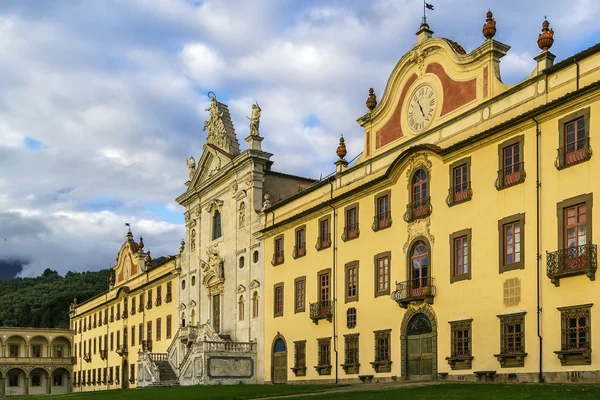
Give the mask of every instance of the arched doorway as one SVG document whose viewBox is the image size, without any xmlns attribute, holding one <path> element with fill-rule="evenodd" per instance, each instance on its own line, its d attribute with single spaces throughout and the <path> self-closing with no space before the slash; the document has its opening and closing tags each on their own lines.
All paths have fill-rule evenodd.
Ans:
<svg viewBox="0 0 600 400">
<path fill-rule="evenodd" d="M 285 340 L 279 333 L 275 338 L 273 343 L 272 356 L 272 384 L 282 384 L 287 383 L 287 348 Z"/>
<path fill-rule="evenodd" d="M 129 365 L 127 359 L 123 359 L 122 363 L 121 374 L 122 374 L 121 387 L 123 389 L 125 389 L 129 387 Z"/>
<path fill-rule="evenodd" d="M 402 375 L 406 378 L 412 380 L 430 380 L 435 379 L 437 372 L 437 325 L 435 317 L 430 307 L 426 305 L 418 309 L 408 310 L 403 319 L 401 330 L 401 345 Z"/>
</svg>

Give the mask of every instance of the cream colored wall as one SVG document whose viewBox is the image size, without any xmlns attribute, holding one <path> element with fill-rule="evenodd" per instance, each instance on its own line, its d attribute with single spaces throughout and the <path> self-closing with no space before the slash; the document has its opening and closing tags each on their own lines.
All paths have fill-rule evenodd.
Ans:
<svg viewBox="0 0 600 400">
<path fill-rule="evenodd" d="M 431 246 L 431 271 L 437 290 L 433 306 L 438 326 L 438 371 L 453 374 L 470 374 L 474 371 L 489 370 L 501 373 L 537 373 L 539 361 L 536 302 L 536 140 L 535 123 L 531 121 L 511 128 L 444 159 L 430 152 L 432 211 L 429 230 L 435 241 Z M 374 358 L 374 330 L 391 328 L 392 372 L 375 374 L 379 377 L 400 376 L 400 325 L 405 312 L 388 296 L 374 298 L 374 254 L 391 250 L 391 282 L 407 280 L 407 262 L 403 247 L 408 239 L 408 224 L 402 220 L 408 200 L 406 163 L 392 172 L 391 178 L 378 188 L 368 187 L 357 196 L 360 204 L 360 238 L 344 243 L 340 238 L 343 227 L 343 207 L 358 200 L 345 197 L 334 202 L 338 215 L 336 238 L 338 249 L 336 284 L 338 336 L 338 371 L 340 379 L 358 376 L 345 374 L 339 366 L 343 361 L 344 333 L 360 333 L 360 374 L 374 374 L 369 362 Z M 309 318 L 309 303 L 317 301 L 317 271 L 332 267 L 332 248 L 318 252 L 314 248 L 318 218 L 332 212 L 326 205 L 322 210 L 302 219 L 295 220 L 265 234 L 265 294 L 267 306 L 265 324 L 265 381 L 271 381 L 272 342 L 278 332 L 285 337 L 288 350 L 288 377 L 290 381 L 301 380 L 334 379 L 335 371 L 329 376 L 319 376 L 313 367 L 317 364 L 317 338 L 333 337 L 333 324 L 321 319 L 316 327 Z M 554 287 L 545 273 L 546 261 L 544 251 L 557 251 L 557 203 L 571 197 L 596 191 L 598 183 L 592 172 L 600 170 L 600 161 L 595 155 L 587 162 L 558 171 L 553 164 L 557 154 L 559 132 L 558 119 L 591 104 L 591 141 L 600 127 L 600 121 L 593 112 L 600 107 L 598 91 L 536 117 L 542 122 L 540 142 L 541 218 L 541 254 L 542 334 L 544 338 L 544 371 L 551 372 L 578 370 L 597 370 L 600 366 L 594 352 L 591 366 L 562 367 L 553 351 L 560 349 L 560 313 L 555 307 L 593 303 L 597 296 L 596 284 L 584 276 L 561 279 L 560 287 Z M 525 269 L 498 273 L 498 220 L 517 213 L 525 213 Z M 499 353 L 500 325 L 497 315 L 525 311 L 525 350 L 528 354 L 523 368 L 501 368 L 494 355 Z M 499 191 L 494 187 L 498 166 L 498 144 L 518 134 L 524 136 L 524 166 L 527 176 L 524 183 Z M 466 371 L 452 371 L 444 358 L 450 355 L 450 320 L 473 318 L 473 367 Z M 472 228 L 472 280 L 450 283 L 450 234 L 466 228 Z M 449 183 L 449 164 L 465 156 L 471 156 L 472 200 L 452 207 L 445 204 Z M 377 232 L 371 230 L 374 213 L 374 197 L 379 191 L 390 188 L 393 227 Z M 344 263 L 359 259 L 359 302 L 344 304 Z M 290 372 L 294 358 L 293 341 L 306 340 L 307 377 L 297 378 Z M 517 306 L 505 307 L 503 303 L 503 282 L 514 277 L 521 279 L 521 301 Z M 294 229 L 305 223 L 307 228 L 307 256 L 294 260 L 291 256 L 294 243 Z M 294 278 L 306 275 L 306 312 L 294 314 Z M 285 263 L 276 267 L 269 264 L 274 251 L 273 237 L 281 233 L 285 236 Z M 284 317 L 273 318 L 273 285 L 284 281 Z M 303 197 L 274 210 L 276 223 L 302 210 Z M 349 306 L 357 307 L 357 328 L 346 329 L 345 312 Z M 600 316 L 592 306 L 592 327 L 598 325 Z M 353 185 L 365 184 L 373 177 L 366 177 Z M 314 198 L 304 209 L 321 202 Z M 346 189 L 334 191 L 334 197 Z M 268 214 L 267 226 L 273 225 Z M 364 168 L 360 164 L 353 172 Z M 332 350 L 332 364 L 336 361 Z"/>
<path fill-rule="evenodd" d="M 139 324 L 143 324 L 144 334 L 144 340 L 147 340 L 147 322 L 152 321 L 152 353 L 165 353 L 171 343 L 172 339 L 167 339 L 166 321 L 169 314 L 172 319 L 172 329 L 171 333 L 173 338 L 179 327 L 178 308 L 179 303 L 177 275 L 172 273 L 176 267 L 177 259 L 172 259 L 166 263 L 152 269 L 146 273 L 142 273 L 121 285 L 98 297 L 77 307 L 75 314 L 70 318 L 77 328 L 75 338 L 77 345 L 77 363 L 74 369 L 75 372 L 101 369 L 113 367 L 113 379 L 117 380 L 115 367 L 119 365 L 121 376 L 123 358 L 116 353 L 117 342 L 116 335 L 119 330 L 121 337 L 121 342 L 123 346 L 123 328 L 128 330 L 128 353 L 127 360 L 129 365 L 136 364 L 135 372 L 137 380 L 137 355 L 142 347 L 139 341 Z M 104 317 L 104 310 L 108 308 L 108 317 L 110 322 L 110 310 L 113 306 L 115 310 L 115 318 L 113 322 L 79 333 L 79 321 L 101 310 Z M 78 386 L 73 391 L 91 391 L 121 388 L 121 383 L 107 384 Z M 108 335 L 108 360 L 102 360 L 100 356 L 100 346 L 97 342 L 96 353 L 93 353 L 93 341 L 102 338 L 102 350 L 104 335 Z M 151 309 L 144 308 L 143 312 L 138 312 L 140 294 L 144 293 L 145 305 L 150 288 L 153 294 L 153 304 Z M 126 296 L 128 300 L 128 318 L 116 320 L 116 305 L 121 303 L 121 314 L 123 310 L 123 300 Z M 92 339 L 92 361 L 88 363 L 83 358 L 83 342 Z M 167 282 L 172 282 L 172 302 L 165 302 Z M 157 318 L 161 318 L 161 341 L 156 341 L 156 322 Z M 159 307 L 155 304 L 158 285 L 162 286 L 162 303 Z M 132 297 L 136 297 L 136 315 L 131 315 Z M 131 326 L 135 326 L 135 346 L 131 346 Z M 111 332 L 114 336 L 114 350 L 110 352 L 110 340 Z M 129 294 L 120 289 L 125 286 L 129 287 Z M 136 382 L 128 384 L 130 388 L 136 387 Z M 80 345 L 82 349 L 81 358 L 79 354 Z"/>
</svg>

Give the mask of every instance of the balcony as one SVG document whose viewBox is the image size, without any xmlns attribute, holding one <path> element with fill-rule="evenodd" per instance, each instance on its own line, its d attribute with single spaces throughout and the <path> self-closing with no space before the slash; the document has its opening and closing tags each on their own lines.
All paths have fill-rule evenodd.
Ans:
<svg viewBox="0 0 600 400">
<path fill-rule="evenodd" d="M 109 319 L 110 324 L 111 323 L 114 322 L 114 315 L 111 315 Z"/>
<path fill-rule="evenodd" d="M 432 304 L 436 293 L 436 288 L 434 284 L 434 278 L 430 277 L 420 278 L 398 283 L 396 283 L 396 290 L 391 295 L 392 299 L 398 303 L 400 307 L 405 308 L 412 302 L 424 302 Z"/>
<path fill-rule="evenodd" d="M 97 323 L 98 322 L 94 321 L 92 326 L 93 328 L 97 328 Z"/>
<path fill-rule="evenodd" d="M 283 251 L 279 251 L 274 253 L 271 263 L 274 266 L 282 264 L 284 261 L 284 253 Z"/>
<path fill-rule="evenodd" d="M 557 149 L 557 157 L 554 164 L 557 169 L 561 170 L 570 166 L 575 165 L 590 159 L 592 155 L 592 151 L 589 138 L 584 138 Z"/>
<path fill-rule="evenodd" d="M 102 360 L 106 360 L 108 356 L 108 352 L 105 348 L 105 350 L 100 350 L 100 357 Z"/>
<path fill-rule="evenodd" d="M 89 362 L 87 363 L 91 362 L 92 356 L 91 358 L 91 353 L 85 353 L 83 357 L 84 361 Z"/>
<path fill-rule="evenodd" d="M 161 296 L 157 296 L 157 298 L 155 300 L 155 306 L 157 306 L 157 307 L 162 305 L 162 298 Z"/>
<path fill-rule="evenodd" d="M 418 200 L 413 201 L 407 205 L 407 209 L 403 219 L 407 222 L 411 222 L 419 219 L 424 218 L 430 215 L 432 211 L 432 207 L 430 201 L 430 197 L 426 197 Z"/>
<path fill-rule="evenodd" d="M 315 249 L 318 251 L 328 248 L 331 246 L 331 236 L 332 235 L 328 234 L 327 235 L 319 237 L 317 237 L 317 241 L 315 245 Z"/>
<path fill-rule="evenodd" d="M 318 324 L 318 321 L 322 319 L 326 319 L 330 322 L 332 321 L 333 311 L 333 303 L 330 299 L 326 301 L 321 301 L 314 303 L 310 303 L 310 317 L 312 321 L 316 324 Z"/>
<path fill-rule="evenodd" d="M 299 242 L 296 246 L 295 244 L 292 255 L 294 259 L 296 259 L 306 255 L 306 243 L 304 242 L 300 243 Z"/>
<path fill-rule="evenodd" d="M 47 366 L 61 366 L 67 368 L 71 365 L 76 365 L 77 361 L 77 357 L 15 357 L 10 355 L 7 357 L 0 357 L 0 367 L 9 364 L 16 364 L 20 366 L 38 366 L 42 365 Z"/>
<path fill-rule="evenodd" d="M 359 237 L 360 232 L 358 223 L 353 223 L 355 224 L 350 224 L 344 228 L 342 235 L 342 240 L 345 242 Z"/>
<path fill-rule="evenodd" d="M 558 287 L 560 284 L 560 279 L 566 277 L 586 274 L 591 281 L 595 281 L 595 273 L 597 269 L 597 246 L 593 244 L 585 244 L 587 245 L 578 246 L 560 250 L 553 252 L 547 252 L 547 275 L 551 280 L 554 285 Z"/>
<path fill-rule="evenodd" d="M 172 293 L 167 293 L 165 297 L 165 301 L 166 303 L 170 303 L 172 300 Z"/>
<path fill-rule="evenodd" d="M 144 311 L 144 304 L 142 303 L 140 303 L 138 307 L 138 312 L 141 313 Z"/>
<path fill-rule="evenodd" d="M 197 337 L 197 326 L 188 325 L 188 326 L 180 328 L 180 341 L 183 343 L 193 342 Z"/>
<path fill-rule="evenodd" d="M 463 184 L 453 187 L 448 190 L 448 196 L 446 199 L 446 204 L 451 207 L 451 206 L 465 202 L 466 202 L 472 199 L 472 194 L 471 183 L 470 181 Z"/>
<path fill-rule="evenodd" d="M 391 227 L 392 223 L 391 211 L 380 213 L 374 216 L 374 221 L 372 225 L 372 230 L 376 232 L 377 231 L 390 227 Z"/>
<path fill-rule="evenodd" d="M 108 319 L 106 316 L 103 320 L 104 325 L 106 325 L 108 323 Z"/>
<path fill-rule="evenodd" d="M 128 319 L 128 311 L 127 310 L 123 311 L 123 312 L 121 316 L 122 319 Z"/>
<path fill-rule="evenodd" d="M 116 353 L 120 356 L 124 357 L 128 355 L 128 349 L 126 345 L 120 345 L 122 346 L 117 346 Z"/>
<path fill-rule="evenodd" d="M 525 181 L 526 175 L 524 168 L 524 163 L 520 162 L 504 168 L 498 171 L 498 175 L 495 184 L 496 189 L 499 190 L 519 184 Z"/>
</svg>

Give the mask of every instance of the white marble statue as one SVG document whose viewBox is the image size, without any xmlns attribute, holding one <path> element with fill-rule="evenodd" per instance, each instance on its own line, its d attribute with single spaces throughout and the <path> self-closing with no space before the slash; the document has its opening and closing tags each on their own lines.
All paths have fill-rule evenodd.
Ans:
<svg viewBox="0 0 600 400">
<path fill-rule="evenodd" d="M 251 117 L 246 116 L 250 121 L 250 135 L 253 136 L 259 136 L 259 128 L 261 113 L 261 109 L 257 102 L 256 103 L 252 105 L 252 110 Z"/>
</svg>

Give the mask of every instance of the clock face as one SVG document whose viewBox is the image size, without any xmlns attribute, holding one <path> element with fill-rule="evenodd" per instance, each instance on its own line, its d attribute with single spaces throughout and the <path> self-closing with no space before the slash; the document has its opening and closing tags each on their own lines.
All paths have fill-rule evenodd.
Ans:
<svg viewBox="0 0 600 400">
<path fill-rule="evenodd" d="M 433 87 L 427 84 L 423 84 L 414 91 L 409 99 L 407 111 L 408 124 L 411 130 L 415 132 L 420 132 L 426 129 L 431 124 L 437 105 L 437 96 Z"/>
</svg>

